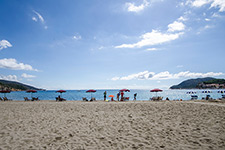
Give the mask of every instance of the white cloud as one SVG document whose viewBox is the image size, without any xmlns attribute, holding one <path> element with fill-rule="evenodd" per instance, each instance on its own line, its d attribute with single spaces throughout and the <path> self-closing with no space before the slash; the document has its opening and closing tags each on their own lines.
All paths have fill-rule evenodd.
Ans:
<svg viewBox="0 0 225 150">
<path fill-rule="evenodd" d="M 156 30 L 152 30 L 152 32 L 149 32 L 144 34 L 140 36 L 141 40 L 139 42 L 132 44 L 124 44 L 114 47 L 117 48 L 140 48 L 145 46 L 149 46 L 161 44 L 174 40 L 178 38 L 183 34 L 182 32 L 178 33 L 171 34 L 169 33 L 161 33 L 161 32 Z"/>
<path fill-rule="evenodd" d="M 10 44 L 11 43 L 6 40 L 1 40 L 0 43 L 0 50 L 2 50 L 4 48 L 12 47 L 12 45 Z"/>
<path fill-rule="evenodd" d="M 26 74 L 27 73 L 23 73 L 21 76 L 24 78 L 35 78 L 37 76 Z"/>
<path fill-rule="evenodd" d="M 145 8 L 149 6 L 149 2 L 146 0 L 144 0 L 142 4 L 138 6 L 137 6 L 133 3 L 127 3 L 125 4 L 127 8 L 127 11 L 132 12 L 136 12 L 136 13 L 141 11 L 145 9 Z"/>
<path fill-rule="evenodd" d="M 207 25 L 203 28 L 205 29 L 209 29 L 214 27 L 213 26 Z"/>
<path fill-rule="evenodd" d="M 218 18 L 222 16 L 216 13 L 215 12 L 212 16 L 214 18 Z"/>
<path fill-rule="evenodd" d="M 15 75 L 7 75 L 9 76 L 0 75 L 0 79 L 4 80 L 17 81 L 18 81 L 17 76 Z"/>
<path fill-rule="evenodd" d="M 196 0 L 192 1 L 188 0 L 186 4 L 190 4 L 194 7 L 202 7 L 202 6 L 207 4 L 211 4 L 210 8 L 214 7 L 215 8 L 219 8 L 220 13 L 221 12 L 224 12 L 225 10 L 225 0 Z"/>
<path fill-rule="evenodd" d="M 37 12 L 34 10 L 32 11 L 38 16 L 36 17 L 34 16 L 33 15 L 32 20 L 36 22 L 40 21 L 41 23 L 42 24 L 43 24 L 45 29 L 49 28 L 47 26 L 46 24 L 45 26 L 45 21 L 41 14 Z"/>
<path fill-rule="evenodd" d="M 176 20 L 180 21 L 187 21 L 188 19 L 182 16 Z"/>
<path fill-rule="evenodd" d="M 153 72 L 146 71 L 135 74 L 132 74 L 127 76 L 121 77 L 115 77 L 111 79 L 114 80 L 146 80 L 166 80 L 171 79 L 188 78 L 205 77 L 212 77 L 224 75 L 225 74 L 220 72 L 218 73 L 211 72 L 205 73 L 195 73 L 188 71 L 184 72 L 180 72 L 176 74 L 172 74 L 167 71 L 158 73 L 159 74 L 157 74 Z"/>
<path fill-rule="evenodd" d="M 196 0 L 192 2 L 191 1 L 192 6 L 196 7 L 200 7 L 211 2 L 213 0 Z"/>
<path fill-rule="evenodd" d="M 73 36 L 73 39 L 78 40 L 82 39 L 81 38 L 81 36 L 79 35 L 75 36 L 77 35 Z"/>
<path fill-rule="evenodd" d="M 44 18 L 40 15 L 41 14 L 33 10 L 34 13 L 38 16 L 39 20 L 43 23 L 45 22 Z M 33 16 L 32 20 L 34 18 Z M 37 18 L 36 19 L 37 21 Z"/>
<path fill-rule="evenodd" d="M 221 8 L 219 10 L 220 12 L 224 12 L 225 10 L 225 0 L 213 0 L 213 4 L 212 2 L 211 7 L 217 8 L 217 7 Z"/>
<path fill-rule="evenodd" d="M 149 48 L 145 50 L 149 51 L 155 51 L 159 49 L 156 48 Z"/>
<path fill-rule="evenodd" d="M 168 25 L 168 30 L 169 32 L 182 31 L 185 29 L 185 25 L 181 22 L 175 21 L 174 22 Z"/>
<path fill-rule="evenodd" d="M 205 17 L 205 21 L 210 21 L 210 19 L 206 18 Z"/>
<path fill-rule="evenodd" d="M 32 17 L 32 20 L 36 22 L 38 21 L 36 17 Z"/>
<path fill-rule="evenodd" d="M 5 58 L 4 59 L 0 59 L 0 68 L 3 68 L 15 70 L 25 70 L 38 71 L 38 70 L 33 68 L 31 65 L 20 63 L 18 63 L 16 59 L 10 58 L 9 59 Z"/>
</svg>

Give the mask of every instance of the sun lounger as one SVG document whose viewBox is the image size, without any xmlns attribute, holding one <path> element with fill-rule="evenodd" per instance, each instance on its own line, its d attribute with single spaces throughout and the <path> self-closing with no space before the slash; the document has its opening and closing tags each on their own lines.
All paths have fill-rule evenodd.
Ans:
<svg viewBox="0 0 225 150">
<path fill-rule="evenodd" d="M 159 97 L 154 97 L 150 98 L 150 100 L 155 101 L 160 101 L 164 98 L 162 97 L 157 96 Z"/>
<path fill-rule="evenodd" d="M 191 100 L 197 100 L 198 98 L 198 96 L 196 95 L 191 95 Z"/>
<path fill-rule="evenodd" d="M 11 99 L 6 98 L 8 97 L 3 97 L 3 100 L 6 101 L 11 101 Z"/>
<path fill-rule="evenodd" d="M 62 98 L 56 97 L 56 101 L 66 101 L 66 99 Z"/>
<path fill-rule="evenodd" d="M 225 95 L 222 95 L 222 99 L 225 99 Z"/>
<path fill-rule="evenodd" d="M 85 97 L 81 98 L 84 100 L 82 101 L 87 101 L 89 100 Z"/>
<path fill-rule="evenodd" d="M 24 100 L 27 101 L 32 101 L 26 97 L 24 97 Z"/>
<path fill-rule="evenodd" d="M 40 99 L 38 97 L 34 98 L 36 97 L 32 97 L 32 101 L 38 101 Z"/>
<path fill-rule="evenodd" d="M 90 102 L 91 101 L 96 101 L 96 99 L 95 98 L 91 98 Z"/>
<path fill-rule="evenodd" d="M 3 100 L 0 96 L 0 101 L 4 101 Z"/>
<path fill-rule="evenodd" d="M 125 102 L 126 101 L 129 101 L 129 97 L 124 97 Z"/>
</svg>

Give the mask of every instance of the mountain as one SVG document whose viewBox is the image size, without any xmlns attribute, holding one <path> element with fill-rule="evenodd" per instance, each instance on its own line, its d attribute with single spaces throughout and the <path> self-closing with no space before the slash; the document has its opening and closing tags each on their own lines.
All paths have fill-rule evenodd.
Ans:
<svg viewBox="0 0 225 150">
<path fill-rule="evenodd" d="M 35 87 L 20 83 L 15 81 L 1 80 L 0 81 L 0 90 L 4 90 L 19 91 L 23 91 L 32 89 L 33 90 L 42 90 L 44 89 L 35 88 Z"/>
<path fill-rule="evenodd" d="M 199 88 L 198 85 L 204 82 L 211 81 L 211 80 L 215 80 L 216 79 L 211 77 L 207 77 L 205 78 L 190 79 L 189 79 L 182 82 L 180 84 L 171 86 L 170 89 L 192 89 Z"/>
</svg>

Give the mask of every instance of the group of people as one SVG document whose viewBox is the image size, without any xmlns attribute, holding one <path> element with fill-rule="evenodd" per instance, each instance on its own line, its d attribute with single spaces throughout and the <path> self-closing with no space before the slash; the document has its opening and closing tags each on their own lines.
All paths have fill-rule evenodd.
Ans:
<svg viewBox="0 0 225 150">
<path fill-rule="evenodd" d="M 118 92 L 117 95 L 117 101 L 123 101 L 124 99 L 124 92 Z M 107 92 L 106 91 L 103 93 L 104 97 L 104 101 L 105 101 L 107 96 Z M 137 94 L 136 92 L 134 95 L 134 102 L 136 100 Z M 113 97 L 111 97 L 111 101 L 114 101 Z M 121 100 L 120 98 L 121 95 Z"/>
</svg>

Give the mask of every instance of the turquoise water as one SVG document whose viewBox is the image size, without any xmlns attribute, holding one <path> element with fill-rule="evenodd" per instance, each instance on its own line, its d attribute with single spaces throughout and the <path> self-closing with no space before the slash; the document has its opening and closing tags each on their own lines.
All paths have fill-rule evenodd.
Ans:
<svg viewBox="0 0 225 150">
<path fill-rule="evenodd" d="M 125 92 L 124 96 L 129 97 L 130 97 L 130 100 L 133 100 L 133 97 L 134 93 L 137 93 L 137 100 L 149 100 L 149 98 L 157 95 L 158 96 L 162 96 L 165 100 L 167 96 L 170 100 L 182 99 L 185 100 L 189 100 L 191 99 L 191 95 L 186 93 L 192 91 L 196 92 L 195 96 L 196 95 L 198 95 L 198 99 L 202 99 L 201 98 L 206 96 L 207 94 L 206 93 L 202 93 L 203 90 L 164 90 L 163 92 L 153 93 L 149 91 L 151 90 L 130 90 L 130 92 Z M 62 97 L 68 100 L 82 100 L 82 97 L 86 97 L 88 99 L 92 98 L 91 97 L 91 96 L 96 98 L 98 100 L 103 100 L 103 94 L 105 90 L 99 90 L 98 89 L 96 93 L 86 93 L 86 90 L 69 90 L 65 93 L 62 93 Z M 55 100 L 55 96 L 56 97 L 61 94 L 54 91 L 38 91 L 37 93 L 33 93 L 34 98 L 35 97 L 39 97 L 40 100 Z M 25 91 L 21 91 L 19 92 L 15 92 L 7 93 L 6 95 L 9 99 L 18 100 L 24 100 L 24 96 L 25 97 L 31 98 L 31 93 L 26 93 Z M 222 89 L 219 90 L 209 90 L 213 93 L 208 94 L 214 99 L 223 97 L 222 96 L 222 94 L 217 92 L 221 90 Z M 117 94 L 119 90 L 106 90 L 107 92 L 107 99 L 110 100 L 109 95 L 113 95 L 115 96 L 114 100 L 116 98 L 116 94 Z M 5 96 L 3 95 L 5 94 L 0 94 L 1 97 Z M 225 91 L 225 89 L 224 89 L 221 91 Z"/>
</svg>

